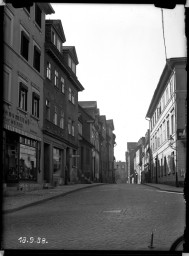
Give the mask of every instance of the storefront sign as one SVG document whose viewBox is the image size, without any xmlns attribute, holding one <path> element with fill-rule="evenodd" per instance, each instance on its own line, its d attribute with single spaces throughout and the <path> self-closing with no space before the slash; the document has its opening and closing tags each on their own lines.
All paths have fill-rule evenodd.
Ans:
<svg viewBox="0 0 189 256">
<path fill-rule="evenodd" d="M 23 125 L 29 125 L 29 123 L 30 123 L 28 118 L 25 118 L 10 111 L 6 110 L 4 112 L 4 123 L 10 125 L 11 125 L 18 128 L 23 128 Z"/>
</svg>

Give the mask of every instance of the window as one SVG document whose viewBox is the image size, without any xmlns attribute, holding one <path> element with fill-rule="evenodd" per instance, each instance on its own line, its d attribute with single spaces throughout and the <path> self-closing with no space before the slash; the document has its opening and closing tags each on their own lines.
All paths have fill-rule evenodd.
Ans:
<svg viewBox="0 0 189 256">
<path fill-rule="evenodd" d="M 162 124 L 160 127 L 160 146 L 162 143 Z"/>
<path fill-rule="evenodd" d="M 52 41 L 55 46 L 56 44 L 56 37 L 54 31 L 52 31 Z"/>
<path fill-rule="evenodd" d="M 72 136 L 75 136 L 75 131 L 74 122 L 72 120 Z"/>
<path fill-rule="evenodd" d="M 61 42 L 57 37 L 57 48 L 59 51 L 60 53 L 61 51 Z"/>
<path fill-rule="evenodd" d="M 54 110 L 54 117 L 53 121 L 55 125 L 57 125 L 57 121 L 58 117 L 57 112 L 57 107 L 55 105 Z"/>
<path fill-rule="evenodd" d="M 72 123 L 70 117 L 68 120 L 68 134 L 71 134 L 71 127 Z"/>
<path fill-rule="evenodd" d="M 51 63 L 49 62 L 47 62 L 47 78 L 50 79 L 51 79 Z"/>
<path fill-rule="evenodd" d="M 25 111 L 27 111 L 27 95 L 28 89 L 26 85 L 21 82 L 20 81 L 19 96 L 19 108 L 20 108 Z"/>
<path fill-rule="evenodd" d="M 41 53 L 39 48 L 35 45 L 34 46 L 34 51 L 33 62 L 33 66 L 39 73 L 40 71 L 40 61 Z"/>
<path fill-rule="evenodd" d="M 39 118 L 39 97 L 40 99 L 39 95 L 33 92 L 32 97 L 32 115 L 38 118 Z"/>
<path fill-rule="evenodd" d="M 68 65 L 72 70 L 75 74 L 76 72 L 76 66 L 74 62 L 71 58 L 72 57 L 68 56 Z"/>
<path fill-rule="evenodd" d="M 35 20 L 38 26 L 41 28 L 41 24 L 42 18 L 41 20 L 42 15 L 42 11 L 41 10 L 37 4 L 35 4 Z"/>
<path fill-rule="evenodd" d="M 29 52 L 29 34 L 26 34 L 22 29 L 21 34 L 21 47 L 20 52 L 23 57 L 27 60 L 28 60 Z"/>
<path fill-rule="evenodd" d="M 73 92 L 72 93 L 72 100 L 71 100 L 74 105 L 75 103 L 75 96 Z"/>
<path fill-rule="evenodd" d="M 64 93 L 65 93 L 65 81 L 63 77 L 61 77 L 61 92 Z"/>
<path fill-rule="evenodd" d="M 61 113 L 60 124 L 60 128 L 64 129 L 64 113 L 61 109 Z"/>
<path fill-rule="evenodd" d="M 68 65 L 71 69 L 72 65 L 72 61 L 70 56 L 68 56 Z"/>
<path fill-rule="evenodd" d="M 169 121 L 168 119 L 167 121 L 167 139 L 169 139 L 170 135 Z"/>
<path fill-rule="evenodd" d="M 80 122 L 78 122 L 78 131 L 81 136 L 82 134 L 82 123 Z"/>
<path fill-rule="evenodd" d="M 54 85 L 58 87 L 58 71 L 56 69 L 55 71 L 54 84 Z"/>
<path fill-rule="evenodd" d="M 167 85 L 166 92 L 166 104 L 169 100 L 169 89 Z"/>
<path fill-rule="evenodd" d="M 47 98 L 45 103 L 46 105 L 46 117 L 49 121 L 50 119 L 50 102 Z"/>
<path fill-rule="evenodd" d="M 163 131 L 162 142 L 164 142 L 166 138 L 166 136 L 165 131 L 166 133 L 165 128 L 165 120 L 163 123 Z"/>
<path fill-rule="evenodd" d="M 174 114 L 172 114 L 171 117 L 171 134 L 174 134 L 175 130 L 174 116 Z"/>
<path fill-rule="evenodd" d="M 70 102 L 72 99 L 72 92 L 70 87 L 69 89 L 69 98 Z"/>
<path fill-rule="evenodd" d="M 11 69 L 6 66 L 4 66 L 4 78 L 3 76 L 4 80 L 3 92 L 3 96 L 4 100 L 6 100 L 10 102 L 11 100 L 11 76 L 12 78 L 11 73 Z"/>
</svg>

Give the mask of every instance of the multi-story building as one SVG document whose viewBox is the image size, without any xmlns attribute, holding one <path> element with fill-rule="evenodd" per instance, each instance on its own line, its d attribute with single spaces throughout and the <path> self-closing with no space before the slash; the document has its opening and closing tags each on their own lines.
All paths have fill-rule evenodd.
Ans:
<svg viewBox="0 0 189 256">
<path fill-rule="evenodd" d="M 43 182 L 43 167 L 40 160 L 43 154 L 41 145 L 42 143 L 43 108 L 43 91 L 44 69 L 44 53 L 45 31 L 45 15 L 55 13 L 50 4 L 46 3 L 34 3 L 33 6 L 25 8 L 14 8 L 10 3 L 4 6 L 4 69 L 4 93 L 3 97 L 4 101 L 3 152 L 3 162 L 4 183 L 11 184 L 25 183 L 29 186 L 33 187 L 37 186 Z"/>
<path fill-rule="evenodd" d="M 137 176 L 137 184 L 141 184 L 141 176 L 143 169 L 143 163 L 144 143 L 144 139 L 146 138 L 142 137 L 141 137 L 138 142 L 135 151 L 136 157 L 135 155 L 136 159 L 135 157 L 136 164 L 136 168 L 135 168 Z"/>
<path fill-rule="evenodd" d="M 78 148 L 78 92 L 84 90 L 76 75 L 76 66 L 78 62 L 76 51 L 74 46 L 63 46 L 63 44 L 66 40 L 62 24 L 60 20 L 46 20 L 46 30 L 45 53 L 45 63 L 44 68 L 45 72 L 44 89 L 44 102 L 43 106 L 44 110 L 43 136 L 44 144 L 43 142 L 44 156 L 43 161 L 44 179 L 47 183 L 56 184 L 61 184 L 69 182 L 73 183 L 78 182 L 78 168 L 77 164 Z"/>
<path fill-rule="evenodd" d="M 108 170 L 107 181 L 110 183 L 114 183 L 115 181 L 115 176 L 114 163 L 115 159 L 114 154 L 115 138 L 116 138 L 114 132 L 113 134 L 114 128 L 114 124 L 112 119 L 108 120 L 106 120 L 106 136 L 107 150 Z"/>
<path fill-rule="evenodd" d="M 90 141 L 93 146 L 92 153 L 92 181 L 99 181 L 100 177 L 100 154 L 99 135 L 99 129 L 100 129 L 98 120 L 99 114 L 99 110 L 97 107 L 97 102 L 95 101 L 79 101 L 79 105 L 91 116 L 94 121 L 92 122 L 90 122 Z"/>
<path fill-rule="evenodd" d="M 150 140 L 150 130 L 148 129 L 145 135 L 145 144 L 143 145 L 144 147 L 143 164 L 142 181 L 142 183 L 146 183 L 150 182 L 150 161 L 151 157 Z"/>
<path fill-rule="evenodd" d="M 108 157 L 107 150 L 106 133 L 106 116 L 104 115 L 100 115 L 99 118 L 100 132 L 99 136 L 100 140 L 100 180 L 101 182 L 105 182 L 108 175 Z"/>
<path fill-rule="evenodd" d="M 94 146 L 91 141 L 91 131 L 90 127 L 93 122 L 94 124 L 94 120 L 79 104 L 78 109 L 78 132 L 79 148 L 78 152 L 79 156 L 79 161 L 78 165 L 79 171 L 79 179 L 81 183 L 91 183 L 93 179 L 93 173 L 92 158 L 92 154 Z"/>
<path fill-rule="evenodd" d="M 148 110 L 146 116 L 149 120 L 150 127 L 150 147 L 152 152 L 151 171 L 151 176 L 152 182 L 161 183 L 165 183 L 175 185 L 183 184 L 186 170 L 186 135 L 185 137 L 186 114 L 185 101 L 186 103 L 187 81 L 186 62 L 186 58 L 174 58 L 168 59 L 161 76 L 153 96 Z"/>
<path fill-rule="evenodd" d="M 117 160 L 114 164 L 115 174 L 115 183 L 119 184 L 120 183 L 127 183 L 126 165 L 126 162 L 118 161 Z"/>
<path fill-rule="evenodd" d="M 135 150 L 137 146 L 137 142 L 128 142 L 127 144 L 126 161 L 127 170 L 128 182 L 130 184 L 134 183 L 134 178 L 135 174 L 134 167 L 134 162 Z"/>
</svg>

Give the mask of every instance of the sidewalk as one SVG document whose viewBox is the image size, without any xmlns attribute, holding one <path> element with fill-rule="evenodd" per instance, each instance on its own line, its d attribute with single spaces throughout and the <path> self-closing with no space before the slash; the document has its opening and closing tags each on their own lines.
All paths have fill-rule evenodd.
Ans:
<svg viewBox="0 0 189 256">
<path fill-rule="evenodd" d="M 183 193 L 184 188 L 183 187 L 179 187 L 167 185 L 162 184 L 150 183 L 144 183 L 141 185 L 144 185 L 156 188 L 164 191 L 175 192 L 179 193 Z"/>
<path fill-rule="evenodd" d="M 49 200 L 60 196 L 64 196 L 71 193 L 75 191 L 78 191 L 87 188 L 96 187 L 94 186 L 104 185 L 104 183 L 94 183 L 92 184 L 82 184 L 66 185 L 58 186 L 54 188 L 36 190 L 27 192 L 16 191 L 16 188 L 7 192 L 3 199 L 3 203 L 2 207 L 3 213 L 9 213 L 23 209 L 29 206 L 35 205 Z"/>
</svg>

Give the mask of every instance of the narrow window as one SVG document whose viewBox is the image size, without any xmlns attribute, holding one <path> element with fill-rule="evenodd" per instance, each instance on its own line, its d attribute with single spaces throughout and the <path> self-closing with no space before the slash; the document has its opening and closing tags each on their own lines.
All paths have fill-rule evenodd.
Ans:
<svg viewBox="0 0 189 256">
<path fill-rule="evenodd" d="M 50 79 L 51 79 L 51 63 L 49 62 L 47 62 L 47 78 Z"/>
<path fill-rule="evenodd" d="M 29 52 L 29 36 L 23 31 L 21 31 L 21 47 L 20 52 L 23 57 L 27 60 L 28 60 Z"/>
<path fill-rule="evenodd" d="M 64 93 L 65 93 L 65 81 L 63 77 L 61 77 L 61 92 Z"/>
<path fill-rule="evenodd" d="M 170 135 L 169 121 L 168 119 L 167 121 L 167 139 L 169 139 Z"/>
<path fill-rule="evenodd" d="M 52 33 L 52 42 L 55 46 L 56 44 L 56 36 L 53 30 Z"/>
<path fill-rule="evenodd" d="M 71 126 L 72 124 L 71 119 L 68 119 L 68 134 L 71 134 Z"/>
<path fill-rule="evenodd" d="M 50 119 L 50 102 L 47 98 L 46 100 L 46 117 L 49 121 Z"/>
<path fill-rule="evenodd" d="M 75 96 L 73 91 L 71 97 L 73 98 L 71 100 L 74 105 L 75 103 Z"/>
<path fill-rule="evenodd" d="M 72 120 L 72 136 L 75 136 L 75 131 L 74 122 Z"/>
<path fill-rule="evenodd" d="M 38 118 L 39 118 L 39 100 L 40 98 L 38 94 L 37 96 L 37 94 L 33 92 L 32 97 L 32 115 Z"/>
<path fill-rule="evenodd" d="M 61 112 L 60 124 L 60 128 L 64 129 L 64 112 L 62 110 Z"/>
<path fill-rule="evenodd" d="M 41 28 L 41 24 L 42 18 L 41 19 L 42 15 L 42 12 L 38 5 L 36 3 L 35 6 L 35 20 L 39 27 Z"/>
<path fill-rule="evenodd" d="M 60 53 L 61 51 L 61 43 L 59 39 L 57 37 L 57 48 L 59 51 Z"/>
<path fill-rule="evenodd" d="M 70 56 L 68 56 L 68 65 L 71 69 L 72 65 L 72 61 Z"/>
<path fill-rule="evenodd" d="M 25 111 L 27 111 L 27 93 L 28 91 L 27 86 L 26 86 L 22 83 L 20 81 L 19 94 L 19 108 L 20 108 Z"/>
<path fill-rule="evenodd" d="M 168 175 L 167 174 L 166 167 L 167 169 L 167 164 L 166 157 L 164 157 L 164 176 Z"/>
<path fill-rule="evenodd" d="M 40 61 L 41 53 L 39 48 L 35 45 L 34 48 L 33 65 L 33 66 L 39 73 L 40 71 Z"/>
<path fill-rule="evenodd" d="M 72 98 L 72 92 L 70 87 L 69 89 L 69 98 L 70 102 Z"/>
<path fill-rule="evenodd" d="M 54 120 L 53 121 L 55 125 L 57 125 L 57 121 L 58 117 L 57 112 L 57 107 L 55 105 L 54 110 Z"/>
<path fill-rule="evenodd" d="M 172 114 L 171 117 L 171 133 L 174 134 L 175 130 L 174 118 L 174 114 Z"/>
<path fill-rule="evenodd" d="M 59 75 L 57 70 L 55 70 L 54 83 L 54 85 L 58 87 L 58 75 Z"/>
</svg>

